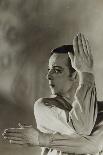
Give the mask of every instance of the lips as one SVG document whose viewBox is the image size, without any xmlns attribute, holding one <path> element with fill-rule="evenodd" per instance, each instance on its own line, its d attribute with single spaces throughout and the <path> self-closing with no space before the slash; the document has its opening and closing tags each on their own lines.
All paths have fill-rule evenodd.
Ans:
<svg viewBox="0 0 103 155">
<path fill-rule="evenodd" d="M 53 88 L 54 87 L 55 87 L 54 83 L 50 82 L 49 81 L 49 86 Z"/>
<path fill-rule="evenodd" d="M 49 81 L 49 86 L 53 88 L 55 87 L 54 81 L 50 80 Z"/>
</svg>

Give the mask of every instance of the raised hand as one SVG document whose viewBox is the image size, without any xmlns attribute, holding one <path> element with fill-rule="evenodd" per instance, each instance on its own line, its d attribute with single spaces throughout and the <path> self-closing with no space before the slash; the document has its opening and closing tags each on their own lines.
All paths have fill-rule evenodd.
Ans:
<svg viewBox="0 0 103 155">
<path fill-rule="evenodd" d="M 10 143 L 13 144 L 26 145 L 31 146 L 35 146 L 39 145 L 38 137 L 39 135 L 39 131 L 35 129 L 31 126 L 27 126 L 19 124 L 19 128 L 10 128 L 3 131 L 5 132 L 1 135 L 3 135 L 5 139 L 9 140 Z"/>
<path fill-rule="evenodd" d="M 72 65 L 74 69 L 78 72 L 86 72 L 93 73 L 93 57 L 91 53 L 91 48 L 90 48 L 88 40 L 85 38 L 83 34 L 79 33 L 80 34 L 77 34 L 75 38 L 73 40 L 74 56 L 72 53 L 68 53 L 71 60 Z"/>
</svg>

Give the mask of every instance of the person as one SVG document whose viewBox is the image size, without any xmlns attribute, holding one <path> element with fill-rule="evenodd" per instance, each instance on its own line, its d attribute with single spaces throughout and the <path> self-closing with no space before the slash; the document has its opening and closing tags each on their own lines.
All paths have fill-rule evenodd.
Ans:
<svg viewBox="0 0 103 155">
<path fill-rule="evenodd" d="M 4 138 L 6 138 L 12 143 L 21 145 L 38 146 L 42 147 L 42 155 L 65 155 L 70 153 L 81 154 L 93 154 L 98 152 L 102 152 L 102 139 L 103 135 L 102 131 L 103 127 L 101 121 L 102 112 L 100 111 L 102 104 L 97 101 L 96 91 L 95 80 L 93 72 L 93 59 L 89 45 L 88 40 L 81 34 L 77 34 L 73 41 L 73 45 L 65 45 L 55 49 L 51 53 L 49 61 L 49 66 L 48 73 L 47 77 L 49 81 L 49 85 L 52 93 L 52 96 L 48 98 L 42 98 L 38 99 L 34 105 L 34 112 L 37 124 L 37 129 L 35 129 L 31 126 L 27 126 L 19 124 L 19 128 L 14 128 L 6 129 L 3 134 Z"/>
</svg>

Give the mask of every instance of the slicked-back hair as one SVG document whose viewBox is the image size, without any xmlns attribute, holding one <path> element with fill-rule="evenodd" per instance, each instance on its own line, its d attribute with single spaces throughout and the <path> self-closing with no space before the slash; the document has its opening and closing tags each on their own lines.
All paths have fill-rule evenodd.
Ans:
<svg viewBox="0 0 103 155">
<path fill-rule="evenodd" d="M 66 54 L 67 53 L 68 54 L 68 52 L 72 53 L 74 55 L 73 45 L 63 45 L 61 46 L 56 48 L 51 51 L 51 55 L 52 57 L 53 53 L 62 54 Z M 68 63 L 67 65 L 69 69 L 70 74 L 71 76 L 73 72 L 74 74 L 75 70 L 72 66 L 71 61 L 68 55 Z"/>
</svg>

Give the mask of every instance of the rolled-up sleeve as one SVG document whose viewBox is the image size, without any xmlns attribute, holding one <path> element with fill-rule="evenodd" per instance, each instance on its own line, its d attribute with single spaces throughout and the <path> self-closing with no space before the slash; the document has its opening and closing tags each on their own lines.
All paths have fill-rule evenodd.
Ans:
<svg viewBox="0 0 103 155">
<path fill-rule="evenodd" d="M 86 135 L 90 135 L 93 128 L 94 127 L 97 116 L 97 102 L 96 89 L 95 85 L 94 76 L 93 74 L 84 72 L 81 76 L 82 76 L 81 79 L 79 86 L 77 89 L 75 96 L 75 99 L 73 103 L 73 107 L 70 113 L 69 114 L 69 122 L 67 123 L 71 124 L 74 129 L 75 129 L 76 133 Z"/>
</svg>

